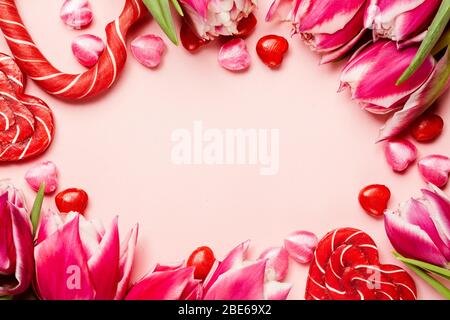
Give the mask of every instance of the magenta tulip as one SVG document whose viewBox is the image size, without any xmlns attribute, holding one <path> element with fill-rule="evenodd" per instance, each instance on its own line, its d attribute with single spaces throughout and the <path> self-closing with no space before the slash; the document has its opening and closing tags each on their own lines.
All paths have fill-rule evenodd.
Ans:
<svg viewBox="0 0 450 320">
<path fill-rule="evenodd" d="M 371 3 L 366 13 L 365 20 L 365 27 L 373 29 L 374 38 L 383 37 L 399 42 L 407 40 L 418 35 L 427 29 L 436 14 L 441 3 L 441 0 L 404 0 L 400 1 L 384 0 L 371 0 Z"/>
<path fill-rule="evenodd" d="M 180 0 L 180 2 L 183 7 L 188 22 L 199 37 L 206 40 L 211 40 L 219 36 L 230 36 L 238 34 L 238 24 L 240 20 L 249 16 L 256 7 L 256 0 Z"/>
<path fill-rule="evenodd" d="M 217 261 L 204 283 L 194 279 L 194 269 L 182 265 L 170 267 L 158 265 L 155 270 L 136 283 L 127 294 L 126 299 L 133 300 L 149 300 L 158 299 L 181 300 L 237 300 L 286 299 L 291 288 L 290 284 L 274 281 L 266 277 L 266 260 L 261 260 L 254 262 L 244 260 L 248 245 L 248 241 L 233 249 L 222 262 Z"/>
<path fill-rule="evenodd" d="M 310 46 L 312 50 L 322 54 L 322 63 L 328 63 L 339 59 L 349 52 L 362 37 L 365 31 L 364 24 L 364 18 L 365 12 L 368 6 L 368 1 L 364 0 L 311 0 L 307 1 L 297 0 L 290 0 L 292 6 L 287 18 L 292 22 L 294 28 L 293 33 L 299 33 L 303 41 Z M 272 5 L 265 19 L 270 20 L 281 5 L 284 0 L 275 0 Z"/>
<path fill-rule="evenodd" d="M 399 210 L 395 211 L 388 210 L 385 214 L 385 226 L 386 232 L 394 248 L 403 256 L 431 263 L 440 266 L 449 267 L 450 255 L 450 199 L 439 189 L 432 184 L 428 189 L 422 190 L 423 196 L 418 199 L 412 199 L 401 205 Z"/>
<path fill-rule="evenodd" d="M 65 216 L 49 212 L 42 217 L 37 238 L 37 244 L 34 252 L 36 268 L 36 276 L 35 287 L 40 298 L 47 300 L 89 300 L 94 299 L 99 300 L 122 299 L 127 290 L 133 262 L 138 229 L 137 225 L 130 231 L 123 242 L 119 243 L 118 219 L 114 217 L 110 227 L 105 230 L 101 224 L 95 221 L 88 221 L 80 214 L 72 212 Z"/>
<path fill-rule="evenodd" d="M 0 296 L 15 295 L 22 293 L 30 286 L 33 276 L 34 267 L 33 260 L 33 244 L 32 227 L 29 215 L 25 208 L 23 200 L 18 190 L 10 186 L 0 189 Z"/>
</svg>

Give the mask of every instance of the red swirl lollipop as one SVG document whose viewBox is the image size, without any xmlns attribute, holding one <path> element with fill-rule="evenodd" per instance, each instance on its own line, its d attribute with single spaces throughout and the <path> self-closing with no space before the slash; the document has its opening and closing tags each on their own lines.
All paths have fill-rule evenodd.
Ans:
<svg viewBox="0 0 450 320">
<path fill-rule="evenodd" d="M 310 267 L 305 296 L 306 300 L 416 300 L 416 289 L 414 281 L 407 272 L 398 266 L 381 264 L 379 262 L 378 250 L 372 239 L 362 231 L 350 228 L 342 228 L 330 232 L 320 241 L 315 253 L 315 258 Z"/>
<path fill-rule="evenodd" d="M 0 27 L 13 54 L 22 70 L 41 87 L 50 94 L 60 98 L 72 100 L 92 97 L 111 87 L 115 82 L 120 74 L 126 61 L 127 51 L 125 39 L 128 31 L 146 12 L 141 0 L 126 0 L 122 13 L 117 19 L 106 26 L 107 45 L 97 64 L 82 74 L 70 74 L 59 71 L 43 55 L 34 42 L 23 23 L 18 11 L 14 0 L 1 0 L 0 5 Z"/>
<path fill-rule="evenodd" d="M 24 94 L 24 82 L 22 73 L 12 58 L 6 55 L 0 53 L 0 162 L 23 160 L 40 154 L 46 150 L 53 139 L 54 125 L 52 113 L 49 107 L 41 100 L 35 97 Z"/>
</svg>

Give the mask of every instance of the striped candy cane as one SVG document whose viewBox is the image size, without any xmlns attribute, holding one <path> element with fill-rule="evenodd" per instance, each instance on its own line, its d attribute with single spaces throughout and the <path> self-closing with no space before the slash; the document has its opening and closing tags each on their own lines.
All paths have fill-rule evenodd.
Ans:
<svg viewBox="0 0 450 320">
<path fill-rule="evenodd" d="M 52 142 L 54 129 L 54 125 L 52 113 L 48 106 L 41 100 L 35 97 L 29 96 L 23 93 L 24 88 L 23 75 L 16 63 L 12 58 L 4 54 L 0 54 L 0 162 L 15 161 L 23 160 L 40 154 L 46 150 Z"/>
<path fill-rule="evenodd" d="M 95 66 L 81 74 L 70 74 L 59 71 L 50 63 L 40 51 L 34 42 L 23 23 L 18 11 L 14 0 L 0 0 L 0 27 L 13 54 L 18 64 L 25 74 L 35 81 L 39 86 L 49 93 L 57 97 L 72 100 L 92 97 L 111 87 L 115 82 L 123 69 L 127 55 L 125 38 L 128 31 L 145 13 L 144 7 L 140 0 L 126 0 L 124 8 L 120 16 L 106 27 L 107 44 L 106 49 Z"/>
<path fill-rule="evenodd" d="M 328 233 L 319 243 L 315 253 L 315 258 L 310 267 L 305 296 L 306 300 L 411 300 L 416 299 L 416 288 L 413 280 L 406 271 L 396 265 L 385 265 L 379 263 L 378 250 L 372 239 L 365 233 L 359 230 L 350 228 L 341 228 Z"/>
</svg>

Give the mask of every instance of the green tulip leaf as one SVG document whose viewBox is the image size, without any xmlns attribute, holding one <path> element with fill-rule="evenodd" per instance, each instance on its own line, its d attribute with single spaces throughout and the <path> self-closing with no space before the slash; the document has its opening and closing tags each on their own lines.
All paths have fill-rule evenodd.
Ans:
<svg viewBox="0 0 450 320">
<path fill-rule="evenodd" d="M 174 21 L 171 12 L 169 0 L 143 0 L 143 2 L 146 6 L 163 31 L 174 44 L 178 45 L 178 39 Z M 170 0 L 175 9 L 180 16 L 183 16 L 182 8 L 177 0 Z"/>
<path fill-rule="evenodd" d="M 450 19 L 450 0 L 443 0 L 437 14 L 436 15 L 429 28 L 427 34 L 420 47 L 418 51 L 410 65 L 405 71 L 402 75 L 397 82 L 397 86 L 401 84 L 410 78 L 420 67 L 426 59 L 440 39 Z"/>
<path fill-rule="evenodd" d="M 416 273 L 417 275 L 425 281 L 444 297 L 448 300 L 450 300 L 450 289 L 449 289 L 439 281 L 432 277 L 426 272 L 422 269 L 414 265 L 406 263 L 409 269 Z"/>
<path fill-rule="evenodd" d="M 44 197 L 45 185 L 45 183 L 41 183 L 40 187 L 36 196 L 31 212 L 31 220 L 33 228 L 33 234 L 35 234 L 37 230 L 39 223 L 42 206 Z"/>
<path fill-rule="evenodd" d="M 394 251 L 394 256 L 399 260 L 407 264 L 413 265 L 426 270 L 433 273 L 450 280 L 450 270 L 437 266 L 432 264 L 417 260 L 404 257 L 398 253 Z"/>
</svg>

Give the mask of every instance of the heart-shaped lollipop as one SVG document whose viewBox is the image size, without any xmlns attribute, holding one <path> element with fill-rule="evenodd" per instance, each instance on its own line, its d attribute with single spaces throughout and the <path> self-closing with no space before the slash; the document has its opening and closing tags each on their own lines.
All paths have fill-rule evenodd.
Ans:
<svg viewBox="0 0 450 320">
<path fill-rule="evenodd" d="M 306 300 L 415 300 L 417 295 L 415 283 L 408 273 L 398 266 L 379 263 L 378 249 L 371 237 L 362 231 L 351 228 L 341 228 L 330 232 L 320 241 L 316 250 L 314 259 L 310 267 L 305 296 Z"/>
</svg>

